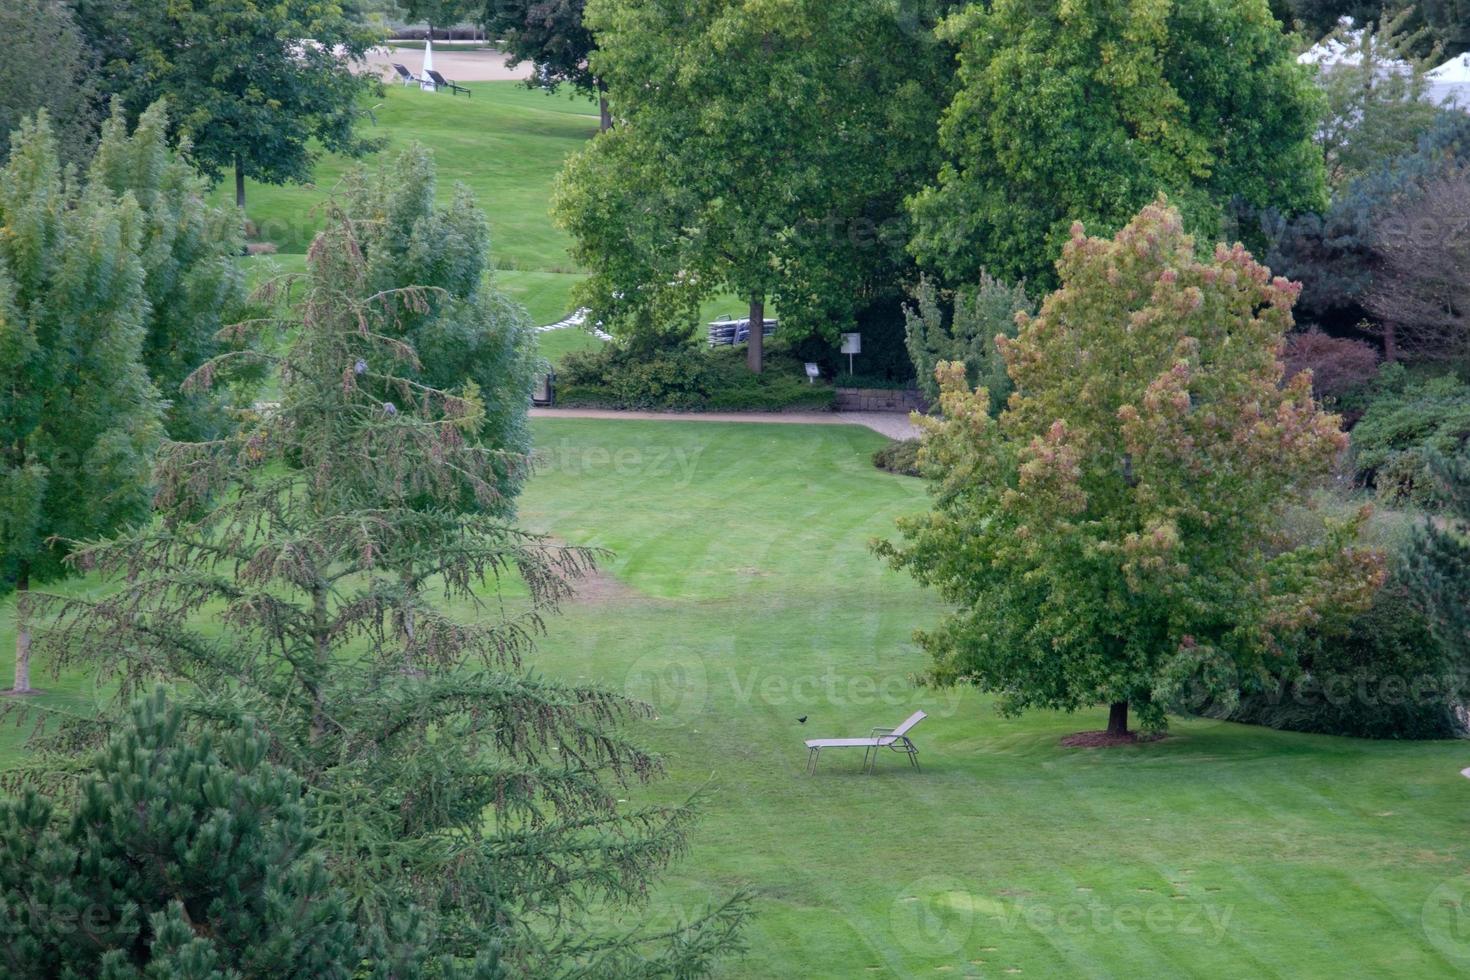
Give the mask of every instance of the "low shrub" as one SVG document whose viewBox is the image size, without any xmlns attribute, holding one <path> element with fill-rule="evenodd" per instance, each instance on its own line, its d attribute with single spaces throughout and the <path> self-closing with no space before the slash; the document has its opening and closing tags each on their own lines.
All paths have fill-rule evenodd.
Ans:
<svg viewBox="0 0 1470 980">
<path fill-rule="evenodd" d="M 1466 671 L 1433 636 L 1428 619 L 1402 582 L 1394 579 L 1379 592 L 1370 608 L 1352 619 L 1345 635 L 1310 637 L 1298 654 L 1298 670 L 1243 693 L 1234 707 L 1206 710 L 1204 714 L 1280 729 L 1378 739 L 1435 739 L 1461 737 L 1466 733 L 1461 708 L 1468 696 Z"/>
<path fill-rule="evenodd" d="M 1352 435 L 1352 458 L 1360 481 L 1375 488 L 1380 500 L 1392 505 L 1433 506 L 1436 492 L 1426 464 L 1431 451 L 1454 456 L 1470 441 L 1470 386 L 1450 375 L 1413 378 L 1399 364 L 1389 364 L 1382 369 L 1374 385 L 1372 399 Z"/>
<path fill-rule="evenodd" d="M 1287 379 L 1304 370 L 1312 371 L 1314 395 L 1335 410 L 1341 410 L 1341 401 L 1370 386 L 1378 372 L 1379 356 L 1377 349 L 1364 341 L 1333 337 L 1317 329 L 1293 335 L 1288 339 L 1284 358 Z"/>
<path fill-rule="evenodd" d="M 800 363 L 778 352 L 767 358 L 765 372 L 755 376 L 745 366 L 743 349 L 721 348 L 710 351 L 687 347 L 636 353 L 612 344 L 596 350 L 567 354 L 558 372 L 557 403 L 570 407 L 680 411 L 742 411 L 827 410 L 833 407 L 834 393 L 830 386 L 810 383 Z"/>
<path fill-rule="evenodd" d="M 910 439 L 892 442 L 875 452 L 872 457 L 874 465 L 880 469 L 903 475 L 915 477 L 922 476 L 918 463 L 917 455 L 920 445 L 920 439 Z"/>
</svg>

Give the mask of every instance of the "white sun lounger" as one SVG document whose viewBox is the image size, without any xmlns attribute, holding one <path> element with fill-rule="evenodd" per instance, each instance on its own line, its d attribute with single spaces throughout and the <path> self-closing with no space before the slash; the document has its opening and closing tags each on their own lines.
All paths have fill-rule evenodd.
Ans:
<svg viewBox="0 0 1470 980">
<path fill-rule="evenodd" d="M 915 712 L 896 729 L 873 728 L 868 738 L 822 739 L 812 739 L 805 742 L 809 752 L 807 773 L 815 774 L 821 750 L 828 748 L 848 748 L 863 747 L 865 751 L 863 771 L 869 773 L 874 771 L 879 753 L 884 747 L 897 752 L 906 752 L 910 763 L 915 770 L 919 770 L 918 751 L 906 733 L 926 717 L 926 713 L 921 710 Z"/>
</svg>

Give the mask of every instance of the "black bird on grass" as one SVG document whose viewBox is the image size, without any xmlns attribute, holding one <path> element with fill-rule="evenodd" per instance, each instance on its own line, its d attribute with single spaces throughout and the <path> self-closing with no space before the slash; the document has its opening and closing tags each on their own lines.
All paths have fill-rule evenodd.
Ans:
<svg viewBox="0 0 1470 980">
<path fill-rule="evenodd" d="M 808 715 L 804 715 L 797 718 L 799 723 L 804 725 L 808 719 Z"/>
</svg>

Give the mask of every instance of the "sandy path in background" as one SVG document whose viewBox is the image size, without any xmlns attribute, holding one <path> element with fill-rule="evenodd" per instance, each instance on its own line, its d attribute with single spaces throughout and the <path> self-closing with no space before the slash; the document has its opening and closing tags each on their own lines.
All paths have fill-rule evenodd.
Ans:
<svg viewBox="0 0 1470 980">
<path fill-rule="evenodd" d="M 473 50 L 455 50 L 436 47 L 434 51 L 434 68 L 448 80 L 457 83 L 506 80 L 521 81 L 531 77 L 532 66 L 527 62 L 514 69 L 508 68 L 505 54 L 487 49 Z M 392 68 L 394 62 L 401 64 L 416 75 L 421 74 L 424 54 L 423 50 L 376 48 L 368 54 L 367 63 L 389 81 L 397 80 Z"/>
</svg>

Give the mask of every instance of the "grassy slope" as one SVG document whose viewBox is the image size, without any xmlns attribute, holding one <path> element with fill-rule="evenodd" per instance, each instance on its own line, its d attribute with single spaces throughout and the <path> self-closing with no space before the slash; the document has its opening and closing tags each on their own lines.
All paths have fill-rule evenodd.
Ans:
<svg viewBox="0 0 1470 980">
<path fill-rule="evenodd" d="M 568 253 L 571 239 L 553 225 L 548 212 L 554 181 L 566 157 L 597 132 L 598 114 L 594 103 L 563 94 L 550 96 L 515 82 L 470 83 L 472 98 L 448 97 L 392 85 L 374 111 L 374 134 L 389 139 L 383 152 L 365 162 L 369 168 L 387 163 L 395 150 L 417 139 L 433 149 L 439 169 L 439 198 L 448 202 L 458 181 L 471 188 L 490 223 L 496 284 L 526 307 L 535 325 L 556 322 L 572 310 L 571 289 L 586 276 L 576 269 Z M 270 261 L 284 273 L 304 270 L 304 253 L 321 222 L 319 206 L 353 162 L 329 155 L 320 160 L 313 185 L 271 186 L 248 182 L 247 211 L 262 239 L 278 245 L 278 255 L 247 260 L 257 277 Z M 540 335 L 541 353 L 554 362 L 567 352 L 595 347 L 598 343 L 588 332 L 572 329 Z M 745 313 L 741 301 L 726 294 L 702 304 L 701 321 Z M 215 190 L 220 202 L 233 192 L 231 183 Z"/>
<path fill-rule="evenodd" d="M 471 83 L 472 98 L 437 95 L 399 86 L 390 87 L 375 111 L 373 134 L 388 137 L 388 146 L 368 166 L 388 161 L 395 149 L 417 140 L 432 148 L 440 171 L 439 197 L 448 202 L 456 182 L 464 182 L 474 193 L 490 222 L 496 283 L 527 307 L 536 324 L 553 323 L 570 311 L 570 289 L 582 278 L 567 254 L 570 239 L 552 225 L 548 212 L 553 183 L 565 157 L 596 133 L 598 120 L 594 103 L 532 91 L 515 82 Z M 299 268 L 302 256 L 320 224 L 319 204 L 353 163 L 329 155 L 321 160 L 313 185 L 280 187 L 248 183 L 247 212 L 259 229 L 260 237 L 277 245 L 283 268 Z M 549 355 L 596 344 L 589 334 L 574 331 L 557 338 Z M 216 192 L 222 201 L 230 188 L 222 185 Z"/>
<path fill-rule="evenodd" d="M 550 675 L 589 679 L 655 702 L 661 715 L 641 733 L 669 759 L 670 780 L 628 792 L 631 799 L 675 799 L 708 786 L 708 814 L 687 857 L 654 898 L 654 921 L 684 914 L 742 884 L 762 893 L 748 956 L 721 971 L 727 977 L 982 976 L 1449 976 L 1470 966 L 1470 946 L 1455 929 L 1467 887 L 1465 747 L 1459 743 L 1371 743 L 1196 721 L 1175 722 L 1175 736 L 1159 744 L 1098 752 L 1061 749 L 1059 736 L 1104 723 L 1101 713 L 1000 719 L 981 695 L 915 690 L 907 679 L 925 663 L 908 636 L 939 613 L 935 600 L 867 555 L 865 541 L 925 504 L 920 483 L 874 471 L 867 460 L 882 438 L 857 427 L 539 420 L 534 425 L 544 465 L 523 499 L 523 520 L 566 539 L 614 549 L 607 580 L 555 620 L 531 666 Z M 817 778 L 804 777 L 803 737 L 865 734 L 871 725 L 894 725 L 917 706 L 932 715 L 915 733 L 924 757 L 921 775 L 886 757 L 875 777 L 858 776 L 856 754 L 829 753 Z M 98 700 L 89 681 L 42 679 L 52 703 L 87 712 Z M 0 765 L 18 760 L 24 729 L 0 725 Z M 0 671 L 10 671 L 11 607 L 0 602 Z"/>
<path fill-rule="evenodd" d="M 554 622 L 538 668 L 624 687 L 660 706 L 646 736 L 670 757 L 671 782 L 631 794 L 676 797 L 711 782 L 709 812 L 690 858 L 678 866 L 658 902 L 665 914 L 679 914 L 740 883 L 763 892 L 749 956 L 725 972 L 736 977 L 903 975 L 1163 976 L 1448 975 L 1470 963 L 1444 954 L 1430 938 L 1449 936 L 1467 880 L 1465 750 L 1461 744 L 1392 744 L 1298 735 L 1202 721 L 1175 721 L 1175 737 L 1154 745 L 1101 752 L 1062 749 L 1062 734 L 1103 725 L 1103 714 L 1000 719 L 984 696 L 912 690 L 906 679 L 925 662 L 908 639 L 913 627 L 934 621 L 938 604 L 865 554 L 868 537 L 889 533 L 893 516 L 924 506 L 919 483 L 873 472 L 866 457 L 882 440 L 860 429 L 668 423 L 541 421 L 536 434 L 550 465 L 526 495 L 525 518 L 567 539 L 612 547 L 614 582 Z M 932 715 L 916 732 L 926 770 L 918 776 L 890 757 L 873 778 L 857 775 L 860 755 L 829 753 L 817 778 L 804 777 L 804 737 L 862 735 L 872 725 L 894 725 L 917 706 Z"/>
</svg>

